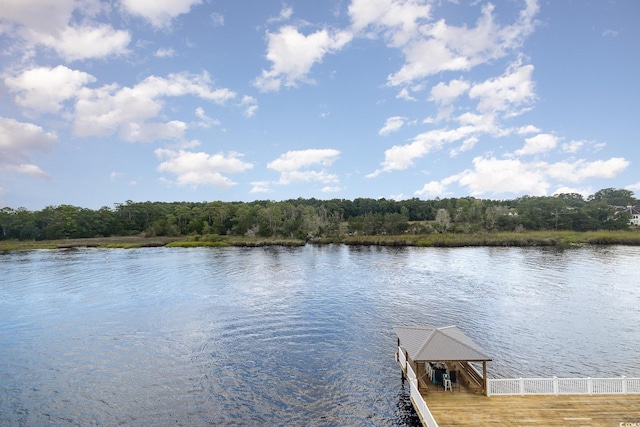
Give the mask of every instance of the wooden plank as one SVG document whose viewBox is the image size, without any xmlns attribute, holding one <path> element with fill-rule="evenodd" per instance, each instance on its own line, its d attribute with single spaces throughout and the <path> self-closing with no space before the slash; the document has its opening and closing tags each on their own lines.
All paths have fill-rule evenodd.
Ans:
<svg viewBox="0 0 640 427">
<path fill-rule="evenodd" d="M 640 425 L 640 394 L 618 395 L 558 395 L 496 396 L 488 397 L 466 387 L 462 386 L 458 392 L 446 391 L 440 388 L 429 387 L 429 393 L 421 394 L 430 411 L 440 427 L 457 426 L 494 426 L 498 425 L 511 426 L 603 426 Z M 407 373 L 403 368 L 403 377 Z"/>
<path fill-rule="evenodd" d="M 466 391 L 458 392 L 431 392 L 424 399 L 440 427 L 453 426 L 493 426 L 497 425 L 554 426 L 617 426 L 621 423 L 633 423 L 640 424 L 640 395 L 606 395 L 516 396 L 485 396 Z"/>
</svg>

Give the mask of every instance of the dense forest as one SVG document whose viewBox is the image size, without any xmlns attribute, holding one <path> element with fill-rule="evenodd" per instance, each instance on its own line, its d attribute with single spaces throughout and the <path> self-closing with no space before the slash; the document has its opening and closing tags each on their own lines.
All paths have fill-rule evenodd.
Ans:
<svg viewBox="0 0 640 427">
<path fill-rule="evenodd" d="M 616 212 L 616 206 L 627 206 L 640 204 L 630 190 L 607 188 L 585 198 L 575 193 L 541 197 L 524 196 L 511 200 L 486 200 L 471 197 L 422 200 L 415 198 L 401 201 L 361 198 L 353 200 L 335 199 L 328 200 L 304 199 L 281 201 L 227 202 L 138 202 L 128 201 L 94 210 L 69 205 L 49 206 L 39 211 L 7 207 L 0 209 L 0 239 L 39 240 L 142 235 L 146 236 L 217 235 L 249 236 L 309 239 L 349 235 L 382 235 L 445 233 L 469 233 L 498 231 L 557 230 L 587 231 L 628 229 L 630 216 L 628 212 Z"/>
</svg>

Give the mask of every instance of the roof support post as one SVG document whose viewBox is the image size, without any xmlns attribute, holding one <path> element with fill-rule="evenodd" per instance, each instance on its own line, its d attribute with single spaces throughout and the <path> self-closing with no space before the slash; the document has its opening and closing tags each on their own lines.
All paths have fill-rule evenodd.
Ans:
<svg viewBox="0 0 640 427">
<path fill-rule="evenodd" d="M 483 361 L 483 393 L 486 397 L 487 393 L 487 362 L 485 361 Z"/>
</svg>

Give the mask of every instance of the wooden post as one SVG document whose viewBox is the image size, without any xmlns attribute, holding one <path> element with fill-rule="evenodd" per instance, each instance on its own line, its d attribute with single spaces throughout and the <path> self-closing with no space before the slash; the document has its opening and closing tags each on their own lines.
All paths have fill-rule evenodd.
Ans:
<svg viewBox="0 0 640 427">
<path fill-rule="evenodd" d="M 483 361 L 483 393 L 486 397 L 487 393 L 487 362 L 485 361 Z"/>
</svg>

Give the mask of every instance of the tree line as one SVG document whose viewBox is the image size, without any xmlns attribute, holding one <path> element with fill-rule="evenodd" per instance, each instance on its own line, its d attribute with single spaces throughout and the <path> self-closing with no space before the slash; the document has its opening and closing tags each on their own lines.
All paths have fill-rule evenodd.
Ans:
<svg viewBox="0 0 640 427">
<path fill-rule="evenodd" d="M 468 233 L 497 231 L 560 230 L 584 231 L 625 229 L 629 227 L 629 212 L 616 212 L 616 206 L 640 205 L 631 190 L 607 188 L 585 198 L 580 194 L 568 193 L 551 196 L 524 196 L 511 200 L 489 200 L 470 197 L 423 200 L 416 198 L 399 201 L 367 198 L 322 200 L 301 198 L 283 201 L 223 202 L 135 202 L 131 200 L 95 210 L 68 205 L 50 206 L 38 211 L 7 207 L 0 209 L 0 239 L 39 240 L 141 235 L 149 236 L 224 235 L 293 238 L 308 240 L 323 237 L 338 237 L 346 234 L 357 235 L 451 233 Z"/>
</svg>

